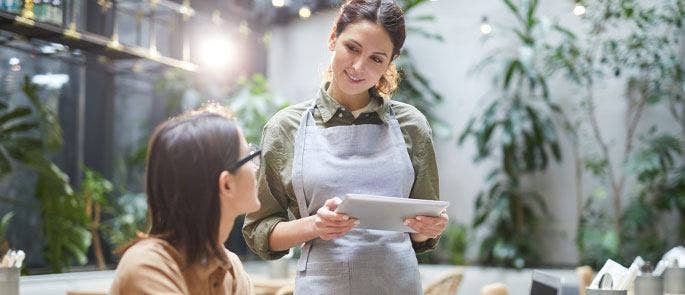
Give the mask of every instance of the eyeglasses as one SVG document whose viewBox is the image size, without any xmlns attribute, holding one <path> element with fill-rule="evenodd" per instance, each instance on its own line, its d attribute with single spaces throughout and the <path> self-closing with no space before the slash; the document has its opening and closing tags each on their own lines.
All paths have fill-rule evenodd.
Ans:
<svg viewBox="0 0 685 295">
<path fill-rule="evenodd" d="M 249 148 L 250 148 L 250 152 L 249 155 L 229 165 L 227 169 L 228 171 L 233 172 L 237 170 L 243 165 L 250 161 L 252 161 L 252 162 L 256 169 L 260 167 L 260 161 L 261 149 L 260 149 L 254 145 L 251 144 Z"/>
</svg>

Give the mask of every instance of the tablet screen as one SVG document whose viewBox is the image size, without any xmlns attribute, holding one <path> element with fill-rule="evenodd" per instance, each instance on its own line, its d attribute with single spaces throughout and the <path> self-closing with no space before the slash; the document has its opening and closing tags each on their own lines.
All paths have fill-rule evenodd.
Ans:
<svg viewBox="0 0 685 295">
<path fill-rule="evenodd" d="M 546 273 L 535 270 L 532 275 L 532 282 L 531 286 L 530 295 L 557 295 L 561 294 L 560 287 L 561 289 L 561 278 L 553 276 Z"/>
</svg>

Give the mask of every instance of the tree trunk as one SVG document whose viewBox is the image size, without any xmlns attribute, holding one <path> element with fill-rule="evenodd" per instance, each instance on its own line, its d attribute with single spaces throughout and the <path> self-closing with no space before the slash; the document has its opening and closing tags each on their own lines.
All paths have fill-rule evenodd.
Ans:
<svg viewBox="0 0 685 295">
<path fill-rule="evenodd" d="M 94 217 L 92 221 L 91 228 L 94 252 L 99 270 L 105 270 L 105 261 L 101 243 L 98 230 L 99 228 L 99 224 L 101 216 L 101 204 L 95 204 Z"/>
</svg>

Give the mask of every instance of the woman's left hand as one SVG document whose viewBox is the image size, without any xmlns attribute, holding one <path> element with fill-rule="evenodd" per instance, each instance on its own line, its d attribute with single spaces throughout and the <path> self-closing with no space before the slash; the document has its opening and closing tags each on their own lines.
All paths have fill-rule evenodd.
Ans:
<svg viewBox="0 0 685 295">
<path fill-rule="evenodd" d="M 416 242 L 421 242 L 429 239 L 430 238 L 435 238 L 441 234 L 444 230 L 446 226 L 449 221 L 449 218 L 445 210 L 440 215 L 436 217 L 428 216 L 417 216 L 413 218 L 409 218 L 405 220 L 405 224 L 416 231 L 416 233 L 412 233 L 411 236 L 412 240 Z"/>
</svg>

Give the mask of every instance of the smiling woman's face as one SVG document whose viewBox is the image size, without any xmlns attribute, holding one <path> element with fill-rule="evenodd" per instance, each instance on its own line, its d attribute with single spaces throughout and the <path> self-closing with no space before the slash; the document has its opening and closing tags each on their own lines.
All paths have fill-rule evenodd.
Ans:
<svg viewBox="0 0 685 295">
<path fill-rule="evenodd" d="M 338 35 L 332 34 L 329 40 L 329 50 L 333 51 L 333 57 L 331 65 L 332 75 L 332 86 L 336 87 L 346 95 L 353 96 L 363 93 L 375 86 L 386 71 L 392 59 L 393 45 L 389 35 L 383 27 L 370 21 L 360 21 L 349 25 Z"/>
</svg>

